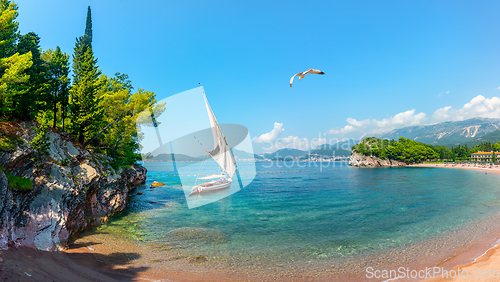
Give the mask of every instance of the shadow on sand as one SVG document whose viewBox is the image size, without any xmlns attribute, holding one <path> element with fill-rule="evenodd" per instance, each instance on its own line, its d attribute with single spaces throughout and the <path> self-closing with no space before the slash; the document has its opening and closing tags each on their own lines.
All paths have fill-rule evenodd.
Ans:
<svg viewBox="0 0 500 282">
<path fill-rule="evenodd" d="M 0 280 L 5 281 L 114 281 L 135 281 L 140 272 L 147 270 L 147 267 L 126 267 L 127 263 L 140 257 L 138 253 L 122 253 L 118 252 L 107 255 L 96 253 L 82 252 L 84 247 L 90 246 L 86 244 L 84 245 L 70 245 L 71 249 L 80 249 L 75 252 L 49 252 L 37 250 L 26 247 L 22 247 L 15 250 L 10 250 L 2 251 L 0 255 Z M 114 266 L 102 262 L 113 262 Z M 119 270 L 115 269 L 118 265 Z"/>
</svg>

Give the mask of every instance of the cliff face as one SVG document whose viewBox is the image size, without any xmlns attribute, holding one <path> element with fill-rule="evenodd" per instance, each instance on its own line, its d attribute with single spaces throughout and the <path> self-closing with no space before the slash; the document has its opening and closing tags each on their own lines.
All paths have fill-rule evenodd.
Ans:
<svg viewBox="0 0 500 282">
<path fill-rule="evenodd" d="M 19 191 L 8 186 L 6 174 L 0 170 L 0 249 L 15 248 L 23 245 L 43 250 L 58 250 L 66 247 L 68 239 L 92 225 L 106 222 L 108 218 L 125 209 L 127 203 L 129 190 L 146 181 L 146 169 L 139 165 L 123 170 L 115 171 L 107 163 L 107 157 L 89 152 L 77 145 L 68 134 L 48 130 L 47 135 L 50 139 L 49 155 L 40 158 L 28 143 L 36 136 L 32 129 L 33 123 L 9 124 L 2 123 L 2 130 L 15 133 L 20 139 L 16 150 L 10 152 L 0 151 L 0 164 L 9 174 L 32 179 L 32 191 Z"/>
<path fill-rule="evenodd" d="M 374 157 L 367 156 L 361 155 L 357 152 L 353 152 L 350 157 L 349 161 L 349 165 L 351 166 L 364 167 L 388 167 L 393 165 L 400 166 L 406 166 L 406 163 L 398 161 L 386 159 L 381 159 Z"/>
</svg>

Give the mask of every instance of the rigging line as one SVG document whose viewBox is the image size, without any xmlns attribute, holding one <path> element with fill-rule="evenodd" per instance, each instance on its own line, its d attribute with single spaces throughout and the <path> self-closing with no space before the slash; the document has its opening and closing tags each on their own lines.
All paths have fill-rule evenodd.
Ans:
<svg viewBox="0 0 500 282">
<path fill-rule="evenodd" d="M 209 156 L 213 158 L 207 150 L 203 145 L 196 137 L 197 136 L 193 136 L 204 149 L 207 153 Z M 221 170 L 222 170 L 226 173 L 227 173 L 224 169 L 223 170 L 221 166 Z"/>
</svg>

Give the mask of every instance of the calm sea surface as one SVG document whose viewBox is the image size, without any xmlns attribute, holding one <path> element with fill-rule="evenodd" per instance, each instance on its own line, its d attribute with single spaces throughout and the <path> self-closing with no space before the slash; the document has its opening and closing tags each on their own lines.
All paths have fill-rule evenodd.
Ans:
<svg viewBox="0 0 500 282">
<path fill-rule="evenodd" d="M 431 266 L 448 259 L 499 226 L 497 214 L 500 210 L 500 176 L 482 172 L 437 168 L 407 168 L 363 169 L 348 167 L 344 162 L 319 169 L 319 163 L 294 164 L 257 162 L 255 180 L 243 189 L 219 201 L 191 209 L 187 205 L 184 191 L 178 179 L 169 175 L 168 163 L 145 163 L 148 170 L 148 183 L 131 193 L 128 210 L 91 234 L 102 241 L 117 241 L 133 245 L 140 250 L 135 263 L 155 267 L 169 267 L 169 261 L 189 265 L 189 267 L 209 267 L 216 271 L 232 272 L 250 277 L 259 273 L 265 277 L 298 273 L 310 273 L 314 276 L 362 273 L 369 266 L 380 269 L 402 266 Z M 208 260 L 201 264 L 189 264 L 189 258 L 204 255 Z M 154 181 L 164 182 L 167 186 L 152 189 L 149 185 Z M 282 171 L 303 171 L 299 172 L 267 173 Z"/>
</svg>

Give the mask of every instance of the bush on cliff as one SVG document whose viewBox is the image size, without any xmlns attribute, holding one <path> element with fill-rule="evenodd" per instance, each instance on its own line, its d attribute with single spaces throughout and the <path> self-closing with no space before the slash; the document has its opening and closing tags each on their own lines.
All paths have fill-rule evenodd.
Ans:
<svg viewBox="0 0 500 282">
<path fill-rule="evenodd" d="M 8 187 L 17 192 L 27 192 L 32 190 L 32 183 L 31 179 L 27 178 L 19 177 L 13 175 L 6 171 L 4 167 L 0 166 L 0 170 L 2 170 L 5 174 L 7 178 L 8 182 Z"/>
</svg>

